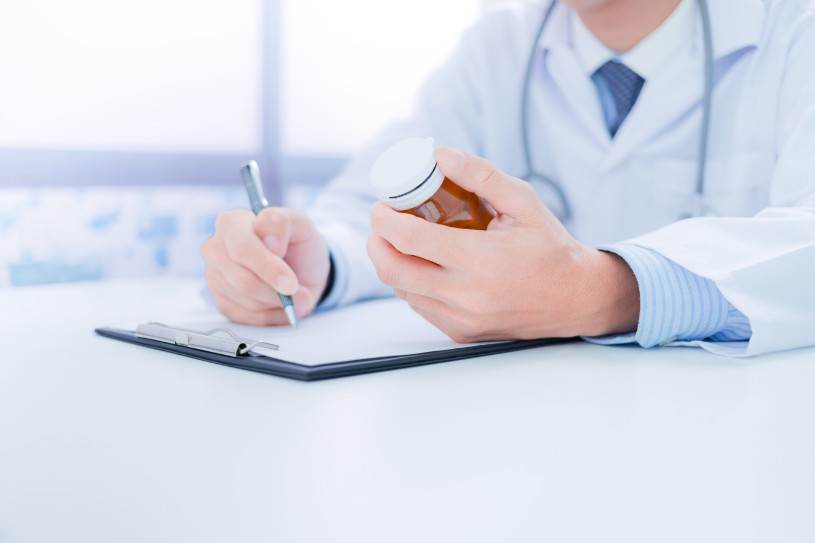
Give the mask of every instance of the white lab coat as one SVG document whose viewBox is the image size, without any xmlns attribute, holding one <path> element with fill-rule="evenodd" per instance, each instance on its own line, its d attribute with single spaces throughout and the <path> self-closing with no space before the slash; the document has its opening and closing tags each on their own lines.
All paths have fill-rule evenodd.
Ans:
<svg viewBox="0 0 815 543">
<path fill-rule="evenodd" d="M 536 49 L 537 59 L 530 92 L 530 141 L 535 169 L 559 181 L 572 207 L 573 218 L 566 226 L 581 243 L 597 245 L 629 240 L 658 252 L 695 273 L 715 281 L 723 295 L 750 319 L 753 339 L 730 352 L 750 355 L 815 344 L 815 1 L 709 0 L 714 46 L 715 80 L 704 202 L 718 217 L 677 220 L 693 203 L 703 83 L 701 26 L 692 49 L 681 51 L 644 86 L 639 99 L 614 139 L 610 139 L 595 89 L 571 47 L 569 18 L 576 15 L 563 5 L 557 5 Z M 434 136 L 437 142 L 483 156 L 511 175 L 524 175 L 520 119 L 521 86 L 531 44 L 545 7 L 525 5 L 491 12 L 465 34 L 454 56 L 426 82 L 411 120 L 388 127 L 349 164 L 318 200 L 311 214 L 329 242 L 337 263 L 336 304 L 390 293 L 378 280 L 365 250 L 373 194 L 367 174 L 375 157 L 389 144 L 408 136 Z M 545 203 L 557 207 L 545 186 L 535 186 Z"/>
</svg>

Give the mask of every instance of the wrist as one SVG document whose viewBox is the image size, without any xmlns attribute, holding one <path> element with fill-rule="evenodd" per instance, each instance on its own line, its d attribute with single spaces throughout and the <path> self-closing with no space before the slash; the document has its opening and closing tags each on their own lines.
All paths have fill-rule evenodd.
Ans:
<svg viewBox="0 0 815 543">
<path fill-rule="evenodd" d="M 636 331 L 639 317 L 640 305 L 639 285 L 633 271 L 623 258 L 613 253 L 590 248 L 591 253 L 585 266 L 584 295 L 582 306 L 585 310 L 579 335 L 584 336 L 600 336 L 612 334 L 622 334 Z"/>
</svg>

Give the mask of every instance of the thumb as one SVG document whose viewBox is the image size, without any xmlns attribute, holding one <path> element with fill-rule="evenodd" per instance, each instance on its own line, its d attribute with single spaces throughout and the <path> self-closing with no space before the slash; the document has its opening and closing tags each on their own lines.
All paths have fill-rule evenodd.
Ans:
<svg viewBox="0 0 815 543">
<path fill-rule="evenodd" d="M 485 159 L 445 146 L 439 146 L 434 151 L 434 157 L 442 173 L 449 179 L 462 188 L 478 195 L 490 204 L 498 213 L 513 216 L 520 216 L 535 211 L 540 207 L 536 205 L 539 199 L 533 188 L 526 181 L 507 175 Z"/>
</svg>

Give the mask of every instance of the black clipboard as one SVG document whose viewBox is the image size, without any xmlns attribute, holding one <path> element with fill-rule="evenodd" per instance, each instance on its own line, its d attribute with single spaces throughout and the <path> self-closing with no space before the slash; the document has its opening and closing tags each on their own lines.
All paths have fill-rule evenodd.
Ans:
<svg viewBox="0 0 815 543">
<path fill-rule="evenodd" d="M 458 348 L 404 355 L 348 360 L 344 360 L 312 366 L 291 362 L 264 355 L 254 355 L 247 349 L 245 343 L 239 341 L 226 350 L 235 350 L 235 355 L 217 352 L 194 346 L 187 338 L 174 341 L 153 339 L 138 335 L 135 331 L 125 330 L 111 327 L 100 327 L 94 331 L 101 336 L 213 363 L 256 372 L 304 381 L 314 381 L 460 360 L 533 348 L 571 340 L 575 338 L 555 338 L 513 341 L 475 345 L 463 345 Z"/>
</svg>

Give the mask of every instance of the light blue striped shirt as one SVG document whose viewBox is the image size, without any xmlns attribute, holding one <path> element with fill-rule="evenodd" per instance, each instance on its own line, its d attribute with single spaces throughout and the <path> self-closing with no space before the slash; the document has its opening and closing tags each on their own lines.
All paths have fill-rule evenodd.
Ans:
<svg viewBox="0 0 815 543">
<path fill-rule="evenodd" d="M 749 339 L 752 333 L 749 321 L 743 314 L 730 304 L 712 281 L 694 274 L 677 264 L 652 250 L 628 243 L 621 243 L 599 248 L 620 255 L 633 270 L 638 283 L 640 296 L 640 310 L 638 326 L 635 333 L 589 338 L 584 339 L 597 343 L 606 344 L 637 343 L 644 347 L 658 346 L 677 340 L 689 340 L 736 341 Z"/>
</svg>

